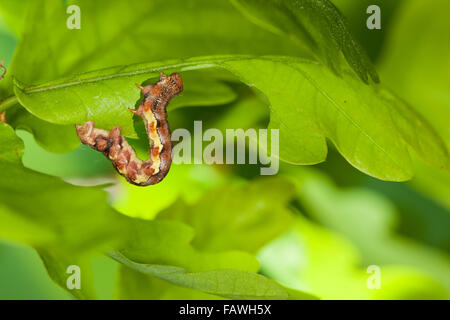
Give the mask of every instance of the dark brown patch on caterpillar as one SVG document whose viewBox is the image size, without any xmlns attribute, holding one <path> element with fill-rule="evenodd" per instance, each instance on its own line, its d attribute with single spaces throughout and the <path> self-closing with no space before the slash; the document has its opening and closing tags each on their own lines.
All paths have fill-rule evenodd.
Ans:
<svg viewBox="0 0 450 320">
<path fill-rule="evenodd" d="M 143 118 L 150 144 L 149 155 L 149 159 L 144 162 L 137 157 L 135 151 L 127 142 L 125 138 L 121 136 L 121 129 L 118 125 L 110 131 L 94 128 L 94 121 L 89 121 L 82 125 L 76 125 L 77 134 L 83 144 L 88 145 L 94 149 L 103 153 L 112 163 L 118 172 L 127 179 L 128 182 L 140 186 L 152 185 L 161 181 L 168 174 L 172 160 L 172 145 L 169 125 L 167 119 L 167 115 L 166 108 L 172 98 L 179 94 L 183 89 L 183 85 L 181 77 L 176 72 L 168 77 L 161 72 L 160 79 L 157 83 L 143 87 L 137 84 L 144 96 L 144 100 L 137 109 L 130 109 L 131 112 Z"/>
</svg>

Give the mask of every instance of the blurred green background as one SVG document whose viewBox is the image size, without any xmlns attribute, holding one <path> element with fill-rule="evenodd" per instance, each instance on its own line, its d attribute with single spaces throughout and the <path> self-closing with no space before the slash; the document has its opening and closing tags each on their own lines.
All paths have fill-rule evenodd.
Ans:
<svg viewBox="0 0 450 320">
<path fill-rule="evenodd" d="M 417 160 L 418 175 L 413 181 L 405 183 L 384 182 L 365 175 L 351 167 L 330 144 L 327 162 L 311 167 L 299 167 L 282 164 L 280 174 L 293 181 L 299 190 L 295 202 L 289 205 L 296 216 L 290 229 L 258 252 L 262 273 L 289 287 L 311 291 L 324 298 L 397 299 L 419 298 L 448 299 L 450 291 L 450 199 L 448 174 L 425 166 Z M 436 129 L 448 143 L 449 104 L 449 28 L 448 13 L 439 12 L 420 1 L 333 0 L 349 20 L 349 26 L 375 63 L 382 80 L 415 107 L 434 125 L 434 118 L 444 118 L 445 123 L 436 125 Z M 174 165 L 166 183 L 147 189 L 136 188 L 121 182 L 110 190 L 112 205 L 121 212 L 135 217 L 152 218 L 180 196 L 189 203 L 193 203 L 208 190 L 231 181 L 240 183 L 257 178 L 257 168 L 246 166 L 219 167 Z M 4 241 L 0 243 L 0 299 L 68 299 L 67 294 L 50 280 L 40 259 L 33 249 Z M 110 178 L 114 174 L 109 163 L 102 156 L 83 146 L 68 154 L 51 154 L 37 144 L 30 133 L 19 129 L 18 133 L 25 143 L 24 165 L 34 170 L 68 179 L 76 183 L 93 183 Z M 189 127 L 194 119 L 202 119 L 212 127 L 228 127 L 227 119 L 236 118 L 221 107 L 203 108 L 190 108 L 173 111 L 169 116 L 174 127 Z M 100 257 L 94 261 L 95 284 L 100 298 L 112 299 L 118 265 L 108 258 Z M 9 29 L 0 17 L 0 46 L 5 65 L 9 64 L 18 41 L 13 31 Z M 367 5 L 378 4 L 382 10 L 382 30 L 368 30 L 365 26 Z M 370 265 L 381 266 L 382 287 L 379 291 L 366 289 L 366 280 L 369 276 L 365 269 Z M 255 110 L 245 115 L 261 126 L 267 121 L 267 114 L 256 102 Z M 156 196 L 164 200 L 158 205 L 146 210 L 139 205 L 144 199 Z M 245 96 L 253 93 L 245 88 L 237 88 Z"/>
</svg>

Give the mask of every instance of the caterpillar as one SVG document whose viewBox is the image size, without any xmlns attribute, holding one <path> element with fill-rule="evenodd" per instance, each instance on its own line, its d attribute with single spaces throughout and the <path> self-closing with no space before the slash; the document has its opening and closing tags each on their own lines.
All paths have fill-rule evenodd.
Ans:
<svg viewBox="0 0 450 320">
<path fill-rule="evenodd" d="M 137 109 L 129 109 L 130 111 L 143 119 L 148 137 L 150 146 L 149 153 L 149 160 L 143 161 L 138 158 L 135 151 L 121 134 L 121 126 L 114 127 L 111 131 L 95 128 L 93 121 L 89 121 L 81 125 L 76 125 L 76 131 L 78 136 L 82 143 L 104 154 L 112 163 L 115 168 L 129 183 L 140 186 L 146 186 L 156 184 L 163 180 L 170 168 L 172 160 L 172 145 L 169 124 L 167 120 L 167 113 L 166 109 L 171 99 L 183 91 L 183 83 L 180 75 L 176 73 L 167 76 L 161 72 L 159 82 L 145 86 L 136 85 L 141 91 L 144 96 L 144 99 Z"/>
</svg>

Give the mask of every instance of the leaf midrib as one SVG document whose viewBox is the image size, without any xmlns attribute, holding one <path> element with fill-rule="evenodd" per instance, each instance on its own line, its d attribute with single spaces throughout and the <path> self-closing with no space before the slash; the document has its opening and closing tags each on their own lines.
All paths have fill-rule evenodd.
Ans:
<svg viewBox="0 0 450 320">
<path fill-rule="evenodd" d="M 288 59 L 310 64 L 319 64 L 316 61 L 286 56 L 261 56 L 261 57 L 249 55 L 230 55 L 222 56 L 209 56 L 192 58 L 192 61 L 187 61 L 178 63 L 166 64 L 165 65 L 163 60 L 161 65 L 144 69 L 112 74 L 62 83 L 57 83 L 53 84 L 32 86 L 25 89 L 18 79 L 14 79 L 15 85 L 21 89 L 25 93 L 35 93 L 53 90 L 68 87 L 103 81 L 118 78 L 133 76 L 143 74 L 156 72 L 164 70 L 176 69 L 180 71 L 188 71 L 211 68 L 218 67 L 222 67 L 221 64 L 232 61 L 247 60 L 256 59 L 283 62 Z M 104 69 L 100 69 L 96 71 L 92 71 L 80 74 L 79 76 L 86 75 L 104 70 L 112 69 L 122 67 L 127 69 L 130 65 L 126 66 L 117 66 Z M 145 64 L 139 63 L 130 66 L 139 66 Z M 64 79 L 74 78 L 70 77 L 63 78 L 59 81 L 64 81 Z M 273 59 L 277 57 L 277 61 Z"/>
</svg>

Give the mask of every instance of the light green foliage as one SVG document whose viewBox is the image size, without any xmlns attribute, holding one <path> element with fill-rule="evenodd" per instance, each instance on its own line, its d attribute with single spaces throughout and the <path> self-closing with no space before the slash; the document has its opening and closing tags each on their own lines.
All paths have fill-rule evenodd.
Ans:
<svg viewBox="0 0 450 320">
<path fill-rule="evenodd" d="M 265 274 L 281 283 L 303 290 L 314 292 L 324 299 L 446 299 L 448 294 L 441 284 L 431 275 L 419 269 L 399 264 L 383 264 L 375 259 L 368 262 L 362 262 L 355 247 L 348 239 L 328 230 L 301 217 L 298 217 L 292 229 L 262 249 L 258 256 L 262 264 L 262 269 Z M 367 272 L 366 267 L 374 264 L 380 267 L 380 289 L 370 289 L 367 285 L 367 280 L 372 274 Z M 283 261 L 282 266 L 278 261 Z"/>
<path fill-rule="evenodd" d="M 287 203 L 294 197 L 294 186 L 284 180 L 273 178 L 265 178 L 248 185 L 238 187 L 232 186 L 217 188 L 207 193 L 193 205 L 187 205 L 179 202 L 174 206 L 160 213 L 157 218 L 161 219 L 180 220 L 193 227 L 196 232 L 193 244 L 207 251 L 228 250 L 235 249 L 251 252 L 257 251 L 260 247 L 286 230 L 292 221 L 291 213 L 286 208 Z"/>
<path fill-rule="evenodd" d="M 24 14 L 23 14 L 26 9 L 27 4 L 28 0 L 3 0 L 0 5 L 0 13 L 2 17 L 5 21 L 9 28 L 18 36 L 20 35 L 24 24 Z"/>
<path fill-rule="evenodd" d="M 339 190 L 324 176 L 312 170 L 290 170 L 289 175 L 296 184 L 298 191 L 298 197 L 302 205 L 312 217 L 326 227 L 345 236 L 359 249 L 363 263 L 367 265 L 373 264 L 380 265 L 408 265 L 422 272 L 440 283 L 447 291 L 446 296 L 450 295 L 450 259 L 446 253 L 397 235 L 395 231 L 397 214 L 391 203 L 380 195 L 365 189 Z"/>
<path fill-rule="evenodd" d="M 449 124 L 450 112 L 450 61 L 449 57 L 450 47 L 450 26 L 447 13 L 450 9 L 450 2 L 443 0 L 438 0 L 428 4 L 421 1 L 408 1 L 401 7 L 393 25 L 393 31 L 388 40 L 381 62 L 381 71 L 384 80 L 414 107 L 416 111 L 424 117 L 442 137 L 448 149 L 450 148 L 450 128 Z M 418 173 L 412 184 L 450 209 L 450 174 L 446 171 L 431 168 L 418 162 Z"/>
<path fill-rule="evenodd" d="M 244 299 L 288 299 L 292 294 L 295 299 L 314 297 L 306 293 L 296 291 L 292 293 L 271 280 L 254 273 L 259 267 L 257 261 L 251 255 L 236 251 L 223 251 L 219 253 L 213 251 L 231 249 L 216 241 L 216 250 L 209 250 L 209 252 L 200 252 L 188 244 L 194 237 L 193 230 L 176 221 L 162 220 L 151 221 L 135 220 L 132 225 L 131 236 L 117 252 L 111 252 L 110 256 L 130 268 L 158 278 L 166 280 L 174 284 L 229 298 Z M 136 275 L 130 271 L 120 275 L 119 287 L 128 281 L 126 277 L 131 277 L 130 281 L 134 281 Z M 253 237 L 251 241 L 259 241 L 267 237 L 263 233 Z M 242 203 L 237 199 L 230 199 L 229 202 Z M 195 230 L 205 233 L 207 229 L 199 228 Z M 149 285 L 156 284 L 150 278 Z M 146 289 L 152 291 L 152 287 Z M 259 196 L 261 202 L 263 197 Z M 222 240 L 226 242 L 229 238 Z"/>
<path fill-rule="evenodd" d="M 245 269 L 253 263 L 244 256 L 230 252 L 225 260 L 224 252 L 219 255 L 215 252 L 226 250 L 241 250 L 254 252 L 271 239 L 277 236 L 287 228 L 292 219 L 288 210 L 284 208 L 286 201 L 292 198 L 294 189 L 292 185 L 283 180 L 271 178 L 253 182 L 250 186 L 230 187 L 222 187 L 204 195 L 191 206 L 179 201 L 162 212 L 153 225 L 163 226 L 167 221 L 180 220 L 192 226 L 196 233 L 192 243 L 198 248 L 211 253 L 198 253 L 187 247 L 177 247 L 174 242 L 182 243 L 181 237 L 187 242 L 190 238 L 189 233 L 180 226 L 179 232 L 168 235 L 161 229 L 160 233 L 142 228 L 145 224 L 140 224 L 126 250 L 120 252 L 132 259 L 133 263 L 121 255 L 113 253 L 113 257 L 132 268 L 173 283 L 229 298 L 246 299 L 309 299 L 313 296 L 294 290 L 290 291 L 257 275 L 254 276 Z M 147 277 L 122 269 L 119 279 L 119 285 L 124 287 L 125 295 L 136 297 L 137 293 L 129 292 L 131 286 L 144 296 L 151 297 L 151 292 L 160 290 L 161 283 L 151 277 Z M 158 265 L 146 265 L 151 262 L 158 264 L 164 262 L 169 265 L 185 266 L 181 268 L 169 268 Z M 233 267 L 241 270 L 225 270 L 207 271 L 215 269 L 230 269 L 223 261 L 233 261 Z M 159 193 L 146 192 L 150 197 Z M 146 283 L 145 289 L 140 282 L 139 278 Z M 244 284 L 243 288 L 239 289 L 237 283 Z M 189 296 L 192 292 L 181 290 Z M 230 288 L 236 288 L 236 291 L 229 292 Z M 163 251 L 171 248 L 169 253 Z M 202 272 L 186 272 L 197 270 Z M 169 290 L 169 296 L 174 292 Z"/>
<path fill-rule="evenodd" d="M 173 202 L 178 200 L 184 202 L 193 203 L 208 190 L 227 181 L 226 177 L 216 170 L 206 165 L 198 165 L 194 166 L 186 165 L 178 165 L 172 164 L 171 169 L 171 174 L 166 177 L 163 183 L 158 184 L 151 188 L 143 188 L 129 184 L 125 181 L 120 181 L 119 185 L 121 190 L 120 194 L 115 198 L 112 204 L 117 210 L 129 216 L 145 219 L 152 219 L 161 211 L 168 208 Z M 148 206 L 148 199 L 158 199 L 158 201 L 153 201 Z"/>
<path fill-rule="evenodd" d="M 225 297 L 244 299 L 265 298 L 288 298 L 289 294 L 282 287 L 271 280 L 254 273 L 258 268 L 258 264 L 255 258 L 242 252 L 232 251 L 217 253 L 202 253 L 190 246 L 189 242 L 193 236 L 193 232 L 181 223 L 175 222 L 164 222 L 134 221 L 130 239 L 118 250 L 121 252 L 110 252 L 110 256 L 130 268 L 155 277 L 166 280 L 174 284 Z M 122 282 L 128 281 L 121 276 Z M 132 272 L 127 275 L 133 277 Z M 150 292 L 152 287 L 147 288 Z M 305 297 L 310 296 L 305 293 Z"/>
</svg>

